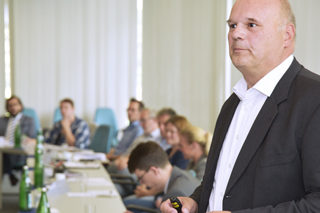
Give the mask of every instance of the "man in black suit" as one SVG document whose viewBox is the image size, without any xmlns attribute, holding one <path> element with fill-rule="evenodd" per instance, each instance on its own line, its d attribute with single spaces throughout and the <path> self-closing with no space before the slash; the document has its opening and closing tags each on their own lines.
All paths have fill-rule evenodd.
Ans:
<svg viewBox="0 0 320 213">
<path fill-rule="evenodd" d="M 23 112 L 23 106 L 21 101 L 18 97 L 13 95 L 13 96 L 6 100 L 6 109 L 10 116 L 8 117 L 0 117 L 0 136 L 4 136 L 10 142 L 14 143 L 14 134 L 15 128 L 19 122 L 20 123 L 21 133 L 23 135 L 25 135 L 30 138 L 35 138 L 36 136 L 35 122 L 34 122 L 33 118 L 23 115 L 22 110 Z M 9 155 L 4 154 L 3 157 L 3 172 L 9 174 L 10 180 L 12 185 L 16 184 L 18 180 L 12 173 L 12 166 L 11 162 L 24 161 L 25 156 Z"/>
<path fill-rule="evenodd" d="M 288 0 L 237 0 L 232 9 L 228 23 L 230 28 L 228 36 L 230 56 L 233 63 L 244 76 L 234 88 L 234 93 L 224 104 L 218 118 L 202 184 L 193 193 L 190 198 L 179 197 L 184 206 L 182 213 L 209 212 L 216 213 L 220 212 L 245 213 L 283 213 L 320 212 L 320 95 L 320 77 L 307 70 L 294 59 L 293 54 L 295 46 L 295 19 Z M 176 212 L 171 206 L 168 200 L 160 206 L 163 212 Z"/>
</svg>

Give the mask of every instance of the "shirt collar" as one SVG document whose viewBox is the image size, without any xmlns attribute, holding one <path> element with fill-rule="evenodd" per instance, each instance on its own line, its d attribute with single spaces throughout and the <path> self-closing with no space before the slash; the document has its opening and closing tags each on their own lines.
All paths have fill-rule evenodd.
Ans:
<svg viewBox="0 0 320 213">
<path fill-rule="evenodd" d="M 167 180 L 164 190 L 164 194 L 166 194 L 168 190 L 169 181 L 170 181 L 172 173 L 171 173 L 168 180 Z"/>
<path fill-rule="evenodd" d="M 292 63 L 293 59 L 294 59 L 293 55 L 291 55 L 279 65 L 271 71 L 256 83 L 253 87 L 253 89 L 254 89 L 269 97 L 270 97 L 274 89 L 284 74 L 288 69 Z M 241 78 L 237 84 L 233 87 L 233 92 L 238 96 L 240 100 L 242 100 L 247 90 L 247 84 L 243 77 Z"/>
<path fill-rule="evenodd" d="M 158 128 L 156 129 L 149 134 L 154 138 L 155 138 L 159 137 L 160 133 L 160 129 Z"/>
<path fill-rule="evenodd" d="M 130 122 L 130 126 L 136 126 L 140 125 L 140 121 L 139 120 L 135 120 L 137 121 Z"/>
<path fill-rule="evenodd" d="M 23 114 L 24 113 L 20 112 L 14 117 L 11 118 L 15 121 L 15 122 L 20 120 L 23 115 Z"/>
</svg>

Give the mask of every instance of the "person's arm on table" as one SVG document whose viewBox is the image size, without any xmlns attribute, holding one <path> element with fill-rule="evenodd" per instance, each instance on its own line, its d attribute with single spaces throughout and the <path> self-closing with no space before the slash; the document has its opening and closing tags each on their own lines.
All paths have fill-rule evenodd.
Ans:
<svg viewBox="0 0 320 213">
<path fill-rule="evenodd" d="M 114 160 L 118 159 L 121 155 L 122 154 L 116 155 L 114 155 L 115 150 L 116 149 L 112 148 L 109 153 L 106 154 L 106 158 L 110 160 Z"/>
<path fill-rule="evenodd" d="M 123 156 L 121 157 L 116 160 L 115 159 L 115 164 L 119 171 L 120 170 L 121 170 L 127 167 L 128 159 L 129 161 L 129 156 Z"/>
</svg>

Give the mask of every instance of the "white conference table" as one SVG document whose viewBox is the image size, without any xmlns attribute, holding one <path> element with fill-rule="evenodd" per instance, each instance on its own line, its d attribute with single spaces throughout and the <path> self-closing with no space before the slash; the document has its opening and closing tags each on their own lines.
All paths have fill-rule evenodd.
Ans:
<svg viewBox="0 0 320 213">
<path fill-rule="evenodd" d="M 85 206 L 89 204 L 95 206 L 95 213 L 122 213 L 126 211 L 126 209 L 123 203 L 119 194 L 115 196 L 109 197 L 104 196 L 98 197 L 69 197 L 65 191 L 59 195 L 51 195 L 49 190 L 48 194 L 48 198 L 51 208 L 55 208 L 61 213 L 66 213 L 75 212 L 80 213 L 84 212 Z M 111 190 L 116 192 L 115 187 L 106 171 L 102 165 L 99 169 L 69 169 L 70 171 L 85 174 L 86 179 L 95 178 L 103 178 L 110 182 L 110 186 L 96 186 L 86 185 L 86 191 L 97 190 Z M 68 192 L 83 192 L 82 185 L 81 187 L 82 182 L 71 182 L 65 181 L 69 188 Z"/>
<path fill-rule="evenodd" d="M 66 213 L 75 212 L 80 213 L 84 212 L 85 206 L 89 204 L 95 206 L 95 213 L 122 213 L 126 211 L 126 209 L 121 199 L 120 195 L 108 197 L 104 196 L 98 197 L 71 197 L 67 195 L 66 190 L 70 192 L 78 192 L 82 190 L 80 185 L 84 183 L 78 182 L 70 182 L 66 180 L 64 181 L 67 186 L 62 193 L 51 193 L 49 188 L 48 195 L 48 199 L 51 207 L 57 209 L 61 213 Z M 102 164 L 98 169 L 69 169 L 70 171 L 78 173 L 85 174 L 86 179 L 95 178 L 103 178 L 111 184 L 107 186 L 98 186 L 86 185 L 86 190 L 111 190 L 116 191 L 114 184 L 112 182 L 110 177 L 105 169 Z M 10 147 L 0 147 L 0 174 L 2 174 L 2 166 L 3 154 L 34 155 L 34 146 L 29 146 L 24 149 L 18 149 Z M 0 210 L 2 207 L 2 194 L 1 189 L 2 179 L 2 175 L 0 175 Z M 57 189 L 52 188 L 52 192 Z"/>
</svg>

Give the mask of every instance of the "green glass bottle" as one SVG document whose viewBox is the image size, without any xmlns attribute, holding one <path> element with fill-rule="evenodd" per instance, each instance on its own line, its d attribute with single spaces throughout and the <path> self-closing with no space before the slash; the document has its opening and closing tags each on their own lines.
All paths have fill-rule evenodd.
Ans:
<svg viewBox="0 0 320 213">
<path fill-rule="evenodd" d="M 40 199 L 36 213 L 50 213 L 50 207 L 47 197 L 46 193 L 47 191 L 48 190 L 44 187 L 43 189 L 42 187 L 42 191 Z"/>
<path fill-rule="evenodd" d="M 15 129 L 14 136 L 14 147 L 17 148 L 21 148 L 21 131 L 20 122 L 18 122 Z"/>
<path fill-rule="evenodd" d="M 32 203 L 31 186 L 31 182 L 30 178 L 28 174 L 28 166 L 25 165 L 23 168 L 23 172 L 21 181 L 20 181 L 19 200 L 19 207 L 20 211 L 30 211 L 32 207 Z"/>
<path fill-rule="evenodd" d="M 34 177 L 34 184 L 36 188 L 43 187 L 44 185 L 44 168 L 43 155 L 44 151 L 43 140 L 42 130 L 41 128 L 38 130 L 37 141 L 35 148 L 35 158 Z"/>
</svg>

